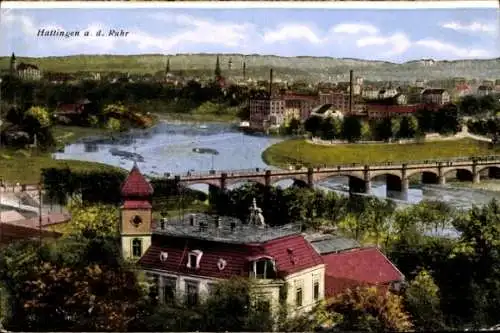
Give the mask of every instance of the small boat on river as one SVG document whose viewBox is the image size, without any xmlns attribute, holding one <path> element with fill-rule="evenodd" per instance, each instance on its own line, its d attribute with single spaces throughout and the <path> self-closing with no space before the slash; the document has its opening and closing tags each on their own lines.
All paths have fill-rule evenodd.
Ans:
<svg viewBox="0 0 500 333">
<path fill-rule="evenodd" d="M 195 147 L 197 148 L 193 148 L 192 151 L 197 153 L 204 154 L 218 155 L 220 153 L 216 150 L 211 148 L 201 148 Z"/>
</svg>

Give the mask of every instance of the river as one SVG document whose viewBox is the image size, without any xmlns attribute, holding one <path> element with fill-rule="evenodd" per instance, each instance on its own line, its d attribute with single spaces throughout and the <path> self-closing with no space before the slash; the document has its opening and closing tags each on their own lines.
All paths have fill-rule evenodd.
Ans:
<svg viewBox="0 0 500 333">
<path fill-rule="evenodd" d="M 137 154 L 143 156 L 143 161 L 138 163 L 139 167 L 144 174 L 152 176 L 161 176 L 167 174 L 183 174 L 188 171 L 229 170 L 236 170 L 258 168 L 276 169 L 265 164 L 261 157 L 261 153 L 269 146 L 282 140 L 278 138 L 243 134 L 233 125 L 212 123 L 204 125 L 194 124 L 161 122 L 154 127 L 146 130 L 133 130 L 116 138 L 112 141 L 108 139 L 91 138 L 66 146 L 63 152 L 56 153 L 54 158 L 100 162 L 128 169 L 132 169 L 133 161 L 122 156 L 110 153 L 110 149 Z M 473 205 L 481 205 L 495 198 L 500 199 L 500 192 L 462 187 L 431 185 L 412 185 L 406 198 L 402 198 L 399 193 L 392 193 L 388 195 L 401 205 L 417 203 L 423 200 L 440 200 L 458 208 L 469 208 Z M 317 185 L 318 188 L 345 193 L 347 178 L 339 178 L 329 180 Z M 387 196 L 385 184 L 375 181 L 372 185 L 372 194 L 382 198 Z M 193 148 L 209 148 L 217 150 L 219 155 L 202 154 L 194 152 Z M 190 187 L 207 192 L 209 186 L 200 184 Z M 284 187 L 291 185 L 291 181 L 284 180 L 276 185 Z"/>
</svg>

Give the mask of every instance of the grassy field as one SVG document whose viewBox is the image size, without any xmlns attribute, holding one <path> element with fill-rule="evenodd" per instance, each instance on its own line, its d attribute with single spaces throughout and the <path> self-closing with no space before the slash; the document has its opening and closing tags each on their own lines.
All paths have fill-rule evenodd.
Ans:
<svg viewBox="0 0 500 333">
<path fill-rule="evenodd" d="M 307 166 L 317 166 L 325 164 L 332 166 L 353 163 L 378 163 L 390 161 L 398 162 L 445 158 L 492 155 L 500 152 L 491 149 L 484 143 L 468 139 L 452 141 L 440 141 L 410 144 L 349 144 L 329 146 L 315 145 L 302 140 L 287 140 L 271 146 L 263 152 L 262 157 L 267 164 L 286 168 L 291 165 L 296 164 Z"/>
<path fill-rule="evenodd" d="M 39 152 L 35 150 L 14 150 L 4 148 L 0 150 L 0 176 L 5 183 L 12 184 L 18 182 L 22 184 L 37 184 L 40 180 L 41 170 L 45 168 L 56 167 L 68 167 L 73 170 L 78 171 L 83 171 L 121 169 L 111 166 L 94 162 L 75 161 L 67 160 L 53 160 L 50 152 Z M 57 126 L 53 128 L 54 134 L 59 146 L 71 143 L 80 138 L 95 135 L 103 134 L 106 132 L 100 129 L 76 127 Z"/>
</svg>

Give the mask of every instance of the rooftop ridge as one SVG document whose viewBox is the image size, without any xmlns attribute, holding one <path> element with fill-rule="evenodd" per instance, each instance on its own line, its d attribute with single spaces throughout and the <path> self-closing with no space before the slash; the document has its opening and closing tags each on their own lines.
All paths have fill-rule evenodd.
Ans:
<svg viewBox="0 0 500 333">
<path fill-rule="evenodd" d="M 179 218 L 156 221 L 153 233 L 159 235 L 188 238 L 227 243 L 240 244 L 265 243 L 277 239 L 294 235 L 301 234 L 301 223 L 295 223 L 279 226 L 267 226 L 257 225 L 250 223 L 245 223 L 237 218 L 229 216 L 224 216 L 209 214 L 187 214 Z"/>
</svg>

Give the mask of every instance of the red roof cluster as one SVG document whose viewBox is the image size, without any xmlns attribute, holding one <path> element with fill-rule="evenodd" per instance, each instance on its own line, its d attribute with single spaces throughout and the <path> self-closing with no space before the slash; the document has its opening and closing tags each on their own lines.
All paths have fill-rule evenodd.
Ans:
<svg viewBox="0 0 500 333">
<path fill-rule="evenodd" d="M 194 274 L 214 278 L 227 278 L 233 276 L 249 276 L 250 261 L 260 257 L 272 257 L 275 261 L 278 275 L 285 276 L 323 263 L 321 257 L 301 235 L 294 235 L 259 244 L 230 244 L 205 240 L 176 238 L 172 237 L 153 236 L 153 244 L 138 262 L 144 269 L 157 269 L 189 274 L 193 274 L 193 269 L 187 268 L 188 251 L 198 250 L 203 253 L 199 268 Z M 227 263 L 222 271 L 217 264 L 221 258 Z M 169 253 L 167 259 L 163 262 L 160 257 L 161 252 Z"/>
<path fill-rule="evenodd" d="M 143 198 L 151 196 L 153 193 L 153 189 L 149 182 L 145 178 L 141 173 L 136 164 L 134 165 L 123 185 L 121 191 L 122 196 L 126 198 Z"/>
<path fill-rule="evenodd" d="M 376 248 L 364 248 L 344 252 L 327 254 L 322 257 L 325 264 L 325 297 L 333 296 L 343 291 L 347 288 L 351 288 L 363 285 L 385 285 L 396 281 L 400 281 L 403 277 L 402 273 L 398 270 L 382 252 Z"/>
</svg>

